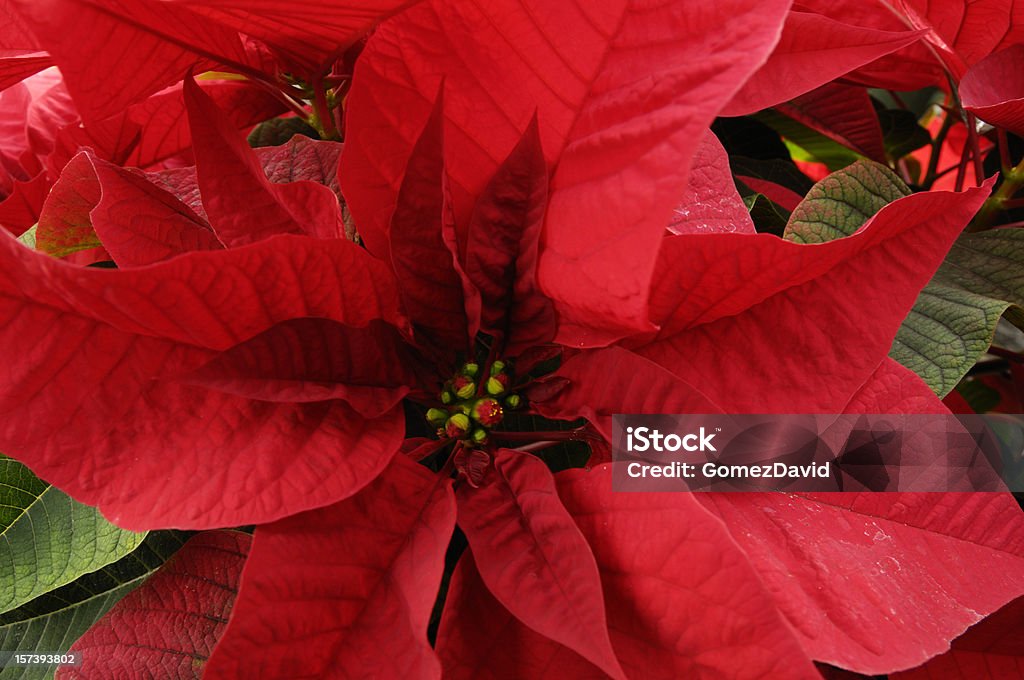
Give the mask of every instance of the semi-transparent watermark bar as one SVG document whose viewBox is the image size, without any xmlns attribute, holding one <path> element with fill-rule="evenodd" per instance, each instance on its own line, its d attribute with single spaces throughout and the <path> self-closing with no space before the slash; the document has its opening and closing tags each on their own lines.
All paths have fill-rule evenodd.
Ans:
<svg viewBox="0 0 1024 680">
<path fill-rule="evenodd" d="M 615 415 L 613 421 L 614 490 L 619 491 L 765 491 L 816 492 L 903 491 L 926 492 L 973 491 L 1024 491 L 1024 415 L 817 415 L 801 414 L 779 415 Z"/>
</svg>

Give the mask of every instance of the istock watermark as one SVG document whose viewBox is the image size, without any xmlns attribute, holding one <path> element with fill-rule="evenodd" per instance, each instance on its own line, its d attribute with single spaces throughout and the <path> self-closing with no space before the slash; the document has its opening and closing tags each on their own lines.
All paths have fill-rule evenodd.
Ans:
<svg viewBox="0 0 1024 680">
<path fill-rule="evenodd" d="M 820 415 L 816 414 L 664 415 L 616 415 L 613 419 L 614 490 L 619 491 L 758 491 L 775 490 L 795 492 L 847 491 L 1024 491 L 1024 415 Z"/>
</svg>

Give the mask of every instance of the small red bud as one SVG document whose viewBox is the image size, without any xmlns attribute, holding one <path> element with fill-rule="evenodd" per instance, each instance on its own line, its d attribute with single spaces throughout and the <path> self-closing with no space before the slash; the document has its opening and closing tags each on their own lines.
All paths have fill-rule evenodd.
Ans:
<svg viewBox="0 0 1024 680">
<path fill-rule="evenodd" d="M 471 426 L 471 421 L 465 414 L 457 413 L 449 418 L 445 427 L 445 432 L 448 437 L 453 438 L 461 438 L 467 434 Z"/>
<path fill-rule="evenodd" d="M 488 394 L 495 396 L 503 394 L 507 388 L 509 380 L 507 375 L 503 374 L 499 374 L 497 375 L 493 375 L 487 380 L 486 389 Z"/>
<path fill-rule="evenodd" d="M 495 400 L 491 398 L 481 398 L 475 403 L 472 410 L 472 417 L 478 422 L 486 427 L 492 427 L 501 422 L 503 415 L 503 410 L 500 404 Z"/>
<path fill-rule="evenodd" d="M 476 385 L 474 381 L 468 377 L 460 375 L 453 380 L 452 386 L 456 395 L 461 399 L 466 399 L 472 397 L 476 392 Z"/>
</svg>

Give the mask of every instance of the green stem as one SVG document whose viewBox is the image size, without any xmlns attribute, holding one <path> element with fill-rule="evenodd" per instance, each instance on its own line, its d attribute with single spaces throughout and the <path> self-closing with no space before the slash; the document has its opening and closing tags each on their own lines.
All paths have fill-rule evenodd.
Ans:
<svg viewBox="0 0 1024 680">
<path fill-rule="evenodd" d="M 1024 184 L 1024 159 L 1019 164 L 1005 171 L 1003 175 L 1003 180 L 998 189 L 986 200 L 978 214 L 968 227 L 969 232 L 983 231 L 990 228 L 997 214 L 1009 208 L 1020 207 L 1015 201 L 1014 197 Z"/>
</svg>

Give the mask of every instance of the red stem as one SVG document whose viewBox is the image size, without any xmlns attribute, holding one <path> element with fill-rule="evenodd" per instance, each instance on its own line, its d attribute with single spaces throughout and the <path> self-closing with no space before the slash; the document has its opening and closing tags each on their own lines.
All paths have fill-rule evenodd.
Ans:
<svg viewBox="0 0 1024 680">
<path fill-rule="evenodd" d="M 988 350 L 988 353 L 1011 361 L 1017 363 L 1024 363 L 1024 354 L 1023 354 L 995 346 L 991 346 Z"/>
<path fill-rule="evenodd" d="M 324 132 L 328 139 L 334 140 L 339 138 L 338 132 L 335 122 L 333 112 L 328 106 L 326 98 L 326 90 L 322 79 L 317 79 L 314 84 L 315 104 L 316 111 Z"/>
<path fill-rule="evenodd" d="M 1007 133 L 1003 128 L 997 128 L 997 137 L 1000 156 L 1001 168 L 1004 175 L 1013 167 L 1012 161 L 1010 157 Z"/>
<path fill-rule="evenodd" d="M 569 431 L 548 431 L 526 432 L 513 432 L 491 431 L 490 434 L 492 438 L 510 441 L 536 442 L 541 441 L 551 441 L 555 442 L 568 441 L 582 441 L 586 438 L 577 430 Z"/>
<path fill-rule="evenodd" d="M 966 111 L 966 120 L 968 131 L 970 145 L 974 162 L 974 166 L 976 186 L 980 186 L 984 181 L 984 170 L 983 161 L 980 149 L 980 142 L 977 130 L 977 118 L 971 113 Z"/>
<path fill-rule="evenodd" d="M 969 145 L 965 145 L 961 157 L 960 162 L 957 168 L 957 174 L 955 184 L 955 191 L 959 192 L 963 190 L 964 186 L 964 182 L 966 174 L 966 170 L 971 150 Z"/>
</svg>

